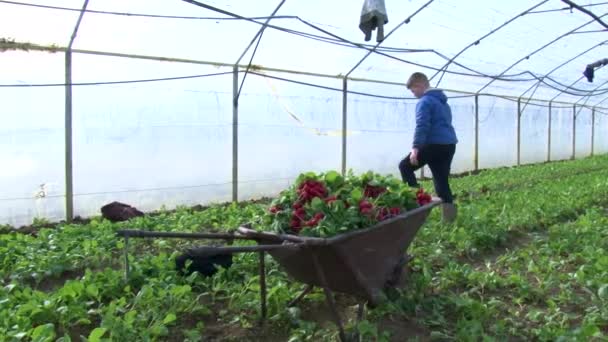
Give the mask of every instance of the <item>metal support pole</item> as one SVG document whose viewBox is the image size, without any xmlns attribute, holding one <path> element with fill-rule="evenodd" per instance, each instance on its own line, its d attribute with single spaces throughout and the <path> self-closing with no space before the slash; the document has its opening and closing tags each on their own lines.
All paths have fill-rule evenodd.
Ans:
<svg viewBox="0 0 608 342">
<path fill-rule="evenodd" d="M 477 93 L 475 96 L 475 108 L 474 127 L 475 131 L 474 142 L 474 169 L 476 172 L 479 168 L 479 96 Z"/>
<path fill-rule="evenodd" d="M 518 98 L 517 105 L 518 109 L 517 110 L 517 125 L 516 129 L 517 129 L 516 135 L 517 153 L 517 165 L 518 167 L 521 163 L 521 98 Z"/>
<path fill-rule="evenodd" d="M 593 107 L 592 109 L 592 113 L 591 132 L 591 156 L 595 155 L 594 154 L 594 149 L 595 131 L 595 107 Z"/>
<path fill-rule="evenodd" d="M 265 22 L 235 63 L 233 66 L 233 135 L 232 152 L 233 156 L 232 165 L 232 202 L 238 202 L 238 102 L 240 94 L 240 91 L 238 83 L 238 79 L 239 63 L 258 38 L 261 40 L 261 36 L 271 20 L 286 1 L 282 0 Z M 247 67 L 243 79 L 243 83 L 240 88 L 242 88 L 253 59 L 253 54 Z"/>
<path fill-rule="evenodd" d="M 78 32 L 79 27 L 87 7 L 89 0 L 85 0 L 82 7 L 80 14 L 75 26 L 65 53 L 65 117 L 64 121 L 65 145 L 65 173 L 66 221 L 71 222 L 74 216 L 73 199 L 73 159 L 72 118 L 73 114 L 72 109 L 72 47 Z"/>
<path fill-rule="evenodd" d="M 267 315 L 266 299 L 267 295 L 266 283 L 265 260 L 265 252 L 260 250 L 259 255 L 259 264 L 260 280 L 259 278 L 260 284 L 261 310 L 261 318 L 263 322 L 266 319 Z"/>
<path fill-rule="evenodd" d="M 548 112 L 548 116 L 547 139 L 547 161 L 550 162 L 551 160 L 551 138 L 552 118 L 552 102 L 549 102 Z"/>
<path fill-rule="evenodd" d="M 347 175 L 346 174 L 347 158 L 347 138 L 346 134 L 347 128 L 347 79 L 345 76 L 343 79 L 343 86 L 342 109 L 342 142 L 341 171 L 343 176 Z"/>
<path fill-rule="evenodd" d="M 576 144 L 576 104 L 573 105 L 572 133 L 572 152 L 571 159 L 574 160 L 576 155 L 576 150 L 575 152 Z"/>
<path fill-rule="evenodd" d="M 73 205 L 73 162 L 72 131 L 72 55 L 70 50 L 67 50 L 65 56 L 65 125 L 64 131 L 65 133 L 65 189 L 66 221 L 71 222 L 74 216 Z"/>
<path fill-rule="evenodd" d="M 232 201 L 237 203 L 238 199 L 238 67 L 236 64 L 233 68 L 233 112 L 232 135 Z"/>
</svg>

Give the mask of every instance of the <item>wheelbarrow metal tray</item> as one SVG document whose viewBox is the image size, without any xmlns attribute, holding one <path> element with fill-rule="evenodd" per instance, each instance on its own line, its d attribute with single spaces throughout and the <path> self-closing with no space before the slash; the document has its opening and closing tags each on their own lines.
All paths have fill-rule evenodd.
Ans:
<svg viewBox="0 0 608 342">
<path fill-rule="evenodd" d="M 323 287 L 324 285 L 315 266 L 315 256 L 326 280 L 326 285 L 332 290 L 357 296 L 368 300 L 372 303 L 376 303 L 387 281 L 404 256 L 405 252 L 411 243 L 416 234 L 427 218 L 432 208 L 442 202 L 435 200 L 428 204 L 379 223 L 369 228 L 357 230 L 328 238 L 319 238 L 298 236 L 305 248 L 282 250 L 281 249 L 268 251 L 277 262 L 285 269 L 288 274 L 296 280 L 310 285 Z M 258 243 L 271 244 L 276 244 L 280 242 L 262 238 Z M 257 235 L 254 231 L 241 228 L 241 233 L 248 235 Z"/>
</svg>

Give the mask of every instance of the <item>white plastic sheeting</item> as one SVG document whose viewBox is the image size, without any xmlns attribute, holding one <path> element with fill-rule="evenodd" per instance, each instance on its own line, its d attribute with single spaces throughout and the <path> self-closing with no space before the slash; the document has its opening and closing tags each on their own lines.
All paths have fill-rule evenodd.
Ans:
<svg viewBox="0 0 608 342">
<path fill-rule="evenodd" d="M 342 78 L 361 61 L 373 45 L 355 46 L 366 43 L 358 26 L 361 4 L 343 0 L 295 2 L 287 0 L 264 32 L 238 100 L 238 196 L 240 200 L 275 195 L 302 172 L 342 169 L 342 133 L 346 135 L 346 169 L 398 174 L 397 163 L 408 153 L 414 128 L 415 100 L 402 84 L 413 71 L 423 71 L 447 91 L 459 140 L 453 167 L 453 173 L 475 169 L 475 92 L 484 89 L 478 99 L 479 132 L 478 161 L 479 169 L 517 164 L 517 97 L 521 97 L 520 164 L 546 161 L 550 99 L 551 103 L 551 161 L 572 157 L 573 104 L 576 104 L 575 157 L 591 155 L 592 106 L 596 106 L 593 149 L 596 154 L 608 152 L 605 71 L 598 68 L 593 84 L 581 78 L 585 65 L 606 57 L 605 32 L 565 34 L 581 26 L 578 32 L 604 29 L 588 16 L 577 11 L 544 11 L 565 7 L 561 2 L 545 2 L 530 13 L 519 17 L 459 55 L 444 74 L 436 72 L 465 47 L 540 2 L 434 0 L 391 35 L 348 76 L 355 78 L 397 83 L 389 84 L 348 79 L 347 130 L 342 130 L 343 101 Z M 123 201 L 145 210 L 230 200 L 232 196 L 233 84 L 232 66 L 265 21 L 225 20 L 227 16 L 182 1 L 140 0 L 89 0 L 89 11 L 109 11 L 115 14 L 86 12 L 75 41 L 72 68 L 73 94 L 73 170 L 75 215 L 96 215 L 103 204 L 114 200 Z M 3 122 L 0 132 L 0 223 L 26 224 L 36 217 L 58 220 L 65 217 L 64 119 L 65 103 L 65 54 L 10 49 L 0 54 L 0 85 L 22 85 L 0 88 Z M 80 12 L 22 5 L 0 1 L 0 38 L 62 48 L 67 45 Z M 279 1 L 215 1 L 202 2 L 245 17 L 264 17 L 272 13 Z M 429 1 L 386 1 L 390 21 L 385 28 L 385 35 Z M 215 65 L 96 55 L 84 51 L 177 58 L 220 63 Z M 21 1 L 30 4 L 80 9 L 83 2 L 72 0 Z M 96 84 L 102 82 L 172 78 L 183 76 L 195 77 L 152 82 Z M 119 15 L 115 13 L 136 13 L 205 18 L 159 18 Z M 608 4 L 588 7 L 600 16 L 608 12 Z M 247 65 L 256 46 L 255 42 L 240 63 Z M 494 80 L 484 75 L 502 75 L 507 79 Z M 45 87 L 24 87 L 33 84 L 59 84 Z M 275 72 L 268 69 L 286 69 L 300 73 Z M 239 87 L 245 74 L 240 68 Z M 598 2 L 580 1 L 581 6 Z"/>
</svg>

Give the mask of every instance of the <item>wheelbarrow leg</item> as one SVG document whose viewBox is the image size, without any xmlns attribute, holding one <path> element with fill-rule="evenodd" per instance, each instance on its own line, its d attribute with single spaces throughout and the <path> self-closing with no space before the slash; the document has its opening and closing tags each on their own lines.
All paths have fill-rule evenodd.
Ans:
<svg viewBox="0 0 608 342">
<path fill-rule="evenodd" d="M 128 246 L 129 238 L 127 234 L 124 239 L 124 249 L 125 269 L 125 282 L 128 282 L 129 280 L 129 276 L 130 270 L 128 254 Z"/>
<path fill-rule="evenodd" d="M 309 284 L 308 284 L 302 292 L 295 298 L 286 305 L 289 307 L 290 307 L 294 306 L 308 294 L 313 288 L 313 286 Z"/>
<path fill-rule="evenodd" d="M 406 265 L 412 260 L 412 256 L 406 254 L 400 257 L 400 258 L 388 279 L 385 285 L 386 288 L 390 288 L 399 287 L 403 286 L 403 283 L 405 279 L 404 270 Z"/>
<path fill-rule="evenodd" d="M 338 313 L 332 291 L 328 287 L 325 275 L 320 265 L 317 256 L 313 251 L 312 256 L 312 260 L 321 284 L 325 293 L 326 301 L 331 311 L 335 321 L 339 329 L 339 333 L 341 341 L 346 342 L 346 337 L 339 313 Z"/>
<path fill-rule="evenodd" d="M 357 318 L 356 324 L 359 325 L 359 324 L 363 319 L 365 311 L 365 307 L 366 303 L 363 301 L 359 303 L 357 313 Z M 361 340 L 361 338 L 358 331 L 355 334 L 353 339 L 356 341 L 360 342 Z"/>
<path fill-rule="evenodd" d="M 358 306 L 357 319 L 357 323 L 359 323 L 363 318 L 365 311 L 365 302 L 360 302 Z"/>
<path fill-rule="evenodd" d="M 261 322 L 264 323 L 267 315 L 267 308 L 266 303 L 267 298 L 266 283 L 265 260 L 265 252 L 260 250 L 259 255 L 259 270 L 260 274 L 259 276 L 260 286 L 261 308 Z"/>
</svg>

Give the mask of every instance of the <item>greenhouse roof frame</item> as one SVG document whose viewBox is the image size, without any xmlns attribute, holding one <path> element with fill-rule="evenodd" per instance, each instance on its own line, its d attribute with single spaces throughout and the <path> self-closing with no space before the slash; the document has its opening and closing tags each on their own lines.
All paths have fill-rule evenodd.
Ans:
<svg viewBox="0 0 608 342">
<path fill-rule="evenodd" d="M 0 84 L 0 87 L 65 87 L 65 134 L 66 208 L 68 220 L 73 217 L 72 160 L 72 86 L 166 81 L 233 74 L 233 170 L 233 199 L 238 198 L 238 101 L 248 74 L 342 93 L 342 132 L 346 131 L 347 114 L 346 105 L 349 94 L 396 100 L 411 100 L 413 97 L 349 89 L 348 82 L 359 82 L 404 87 L 405 75 L 414 68 L 433 72 L 430 80 L 437 78 L 436 87 L 443 83 L 451 98 L 475 97 L 476 107 L 478 97 L 490 95 L 518 103 L 518 163 L 519 159 L 519 118 L 528 105 L 556 108 L 560 105 L 573 109 L 574 119 L 584 107 L 605 116 L 608 108 L 598 107 L 608 99 L 608 80 L 596 86 L 576 86 L 584 77 L 575 78 L 555 74 L 567 66 L 584 58 L 594 60 L 600 56 L 598 50 L 607 45 L 607 39 L 580 38 L 585 49 L 574 56 L 551 58 L 566 47 L 557 45 L 572 37 L 593 37 L 607 31 L 588 27 L 599 23 L 604 29 L 608 27 L 601 19 L 608 15 L 608 10 L 596 15 L 589 7 L 608 9 L 608 2 L 579 5 L 569 0 L 561 0 L 570 7 L 546 9 L 555 1 L 542 0 L 531 6 L 527 2 L 524 10 L 515 10 L 515 2 L 505 5 L 513 13 L 507 14 L 488 7 L 507 19 L 498 24 L 485 24 L 476 29 L 486 32 L 472 40 L 452 34 L 450 44 L 453 54 L 437 50 L 433 45 L 428 46 L 420 35 L 436 13 L 427 13 L 437 7 L 466 12 L 466 5 L 479 10 L 480 5 L 458 2 L 458 7 L 450 6 L 449 0 L 416 0 L 406 6 L 408 14 L 381 40 L 375 44 L 366 44 L 324 27 L 332 26 L 328 23 L 318 24 L 299 15 L 278 15 L 280 11 L 293 2 L 286 0 L 269 1 L 258 7 L 241 8 L 254 14 L 212 5 L 213 1 L 182 0 L 179 4 L 190 5 L 217 13 L 218 17 L 143 13 L 89 8 L 94 1 L 84 0 L 81 9 L 45 4 L 0 0 L 0 5 L 18 6 L 50 11 L 77 12 L 78 16 L 66 45 L 33 40 L 0 38 L 0 52 L 19 50 L 57 52 L 65 53 L 66 71 L 64 83 L 40 83 Z M 238 47 L 238 54 L 228 58 L 239 58 L 233 63 L 176 56 L 166 57 L 151 53 L 137 53 L 107 49 L 78 48 L 74 46 L 82 24 L 87 22 L 89 15 L 121 17 L 129 20 L 142 19 L 196 20 L 253 24 L 257 32 L 247 44 L 231 43 Z M 71 75 L 71 54 L 77 54 L 208 65 L 233 69 L 231 71 L 193 75 L 124 80 L 119 81 L 73 82 Z M 532 28 L 545 35 L 541 38 L 522 36 L 518 39 L 529 38 L 531 49 L 521 56 L 515 54 L 522 49 L 507 47 L 510 54 L 503 59 L 515 61 L 505 67 L 489 72 L 471 64 L 463 55 L 474 47 L 483 55 L 485 49 L 495 46 L 490 39 L 507 39 L 512 33 L 508 29 L 531 24 L 528 16 L 545 14 L 556 15 L 575 8 L 584 14 L 568 17 L 577 26 L 565 24 L 564 34 L 548 33 L 537 27 Z M 340 47 L 333 56 L 337 61 L 328 61 L 329 69 L 332 62 L 342 68 L 342 64 L 353 65 L 341 72 L 322 72 L 268 63 L 268 56 L 257 56 L 258 50 L 266 51 L 262 40 L 267 27 L 275 34 L 286 34 L 307 43 L 317 42 L 325 46 Z M 540 66 L 556 65 L 545 72 L 532 72 L 532 66 L 522 70 L 518 65 L 542 53 L 551 55 L 544 58 Z M 342 80 L 341 88 L 294 78 L 294 76 Z M 366 72 L 378 64 L 387 65 L 389 77 L 368 77 Z M 346 171 L 346 134 L 342 134 L 342 173 Z M 398 38 L 406 31 L 416 46 L 408 47 L 409 41 Z M 401 47 L 386 46 L 389 37 L 398 42 Z M 276 76 L 271 73 L 291 74 L 292 78 Z M 272 19 L 289 21 L 281 24 L 271 23 Z M 592 20 L 581 22 L 581 16 L 591 16 Z M 286 55 L 297 53 L 287 48 L 283 48 Z M 339 58 L 351 54 L 346 64 Z M 248 64 L 240 63 L 251 52 Z M 275 58 L 275 62 L 289 59 L 282 56 Z M 466 90 L 452 85 L 468 85 Z M 434 24 L 433 29 L 440 30 L 441 24 Z M 272 2 L 272 13 L 265 7 Z M 305 56 L 300 59 L 300 63 L 308 63 Z M 458 31 L 446 25 L 448 31 Z M 239 73 L 243 75 L 239 86 Z M 402 29 L 407 24 L 408 30 Z"/>
<path fill-rule="evenodd" d="M 596 15 L 586 8 L 606 5 L 608 2 L 595 3 L 584 5 L 578 5 L 570 0 L 562 1 L 571 6 L 556 9 L 536 10 L 541 6 L 547 4 L 550 0 L 544 0 L 510 18 L 487 33 L 467 44 L 454 55 L 450 57 L 433 49 L 409 49 L 410 52 L 430 52 L 447 60 L 441 67 L 435 67 L 398 57 L 391 53 L 395 48 L 378 49 L 385 40 L 372 46 L 354 42 L 333 33 L 295 15 L 276 15 L 280 5 L 271 16 L 253 16 L 249 17 L 195 0 L 181 0 L 185 3 L 196 5 L 227 17 L 178 16 L 94 10 L 85 8 L 77 9 L 66 7 L 14 1 L 0 0 L 0 4 L 35 7 L 49 10 L 78 11 L 80 15 L 78 22 L 79 24 L 84 13 L 103 14 L 117 16 L 161 18 L 174 19 L 243 20 L 262 26 L 261 33 L 267 27 L 293 34 L 299 34 L 311 39 L 322 39 L 322 36 L 292 30 L 268 23 L 272 19 L 293 19 L 330 38 L 332 43 L 338 42 L 366 51 L 365 55 L 351 68 L 345 74 L 347 79 L 371 55 L 379 55 L 385 58 L 423 68 L 429 68 L 435 72 L 430 78 L 431 80 L 441 74 L 437 83 L 438 87 L 447 72 L 457 76 L 485 78 L 491 79 L 479 89 L 465 92 L 480 93 L 493 83 L 497 81 L 512 82 L 526 82 L 534 80 L 533 84 L 521 94 L 524 95 L 533 88 L 539 89 L 540 83 L 559 92 L 557 96 L 565 94 L 577 97 L 591 97 L 604 94 L 608 89 L 576 89 L 550 77 L 557 70 L 594 49 L 595 47 L 569 59 L 545 74 L 536 74 L 528 70 L 510 75 L 505 74 L 518 64 L 557 42 L 561 39 L 572 34 L 593 33 L 604 32 L 600 30 L 595 30 L 580 32 L 581 28 L 589 25 L 593 22 L 601 22 L 601 18 L 608 14 Z M 490 74 L 468 67 L 457 61 L 462 54 L 472 47 L 479 45 L 481 41 L 495 34 L 500 30 L 511 25 L 518 19 L 527 15 L 554 12 L 561 12 L 573 8 L 577 8 L 594 17 L 592 21 L 586 22 L 582 25 L 570 30 L 522 57 L 498 74 Z M 426 2 L 390 31 L 386 38 L 395 32 L 403 25 L 409 23 L 414 17 L 431 5 L 435 0 L 431 0 Z M 449 70 L 451 64 L 457 65 L 466 72 Z M 68 48 L 75 42 L 71 39 Z M 526 74 L 530 78 L 521 78 Z M 267 22 L 259 22 L 263 18 Z M 604 45 L 599 43 L 597 47 Z M 400 53 L 406 50 L 399 50 Z"/>
</svg>

